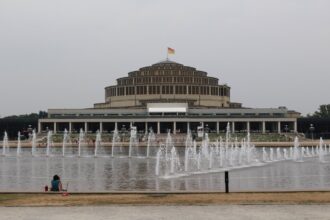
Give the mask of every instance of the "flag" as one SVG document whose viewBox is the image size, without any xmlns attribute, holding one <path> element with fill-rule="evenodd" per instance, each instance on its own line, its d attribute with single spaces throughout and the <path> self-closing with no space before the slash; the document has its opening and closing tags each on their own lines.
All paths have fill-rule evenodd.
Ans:
<svg viewBox="0 0 330 220">
<path fill-rule="evenodd" d="M 168 48 L 168 54 L 175 54 L 175 50 L 169 47 Z"/>
</svg>

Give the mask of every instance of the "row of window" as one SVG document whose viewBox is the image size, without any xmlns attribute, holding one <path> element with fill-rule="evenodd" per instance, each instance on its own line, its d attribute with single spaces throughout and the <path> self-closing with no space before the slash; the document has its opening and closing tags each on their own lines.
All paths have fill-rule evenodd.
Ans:
<svg viewBox="0 0 330 220">
<path fill-rule="evenodd" d="M 196 84 L 213 85 L 217 85 L 218 83 L 218 79 L 205 77 L 186 77 L 166 76 L 163 77 L 159 76 L 155 76 L 151 77 L 143 77 L 129 78 L 118 79 L 117 81 L 118 85 L 128 85 L 141 84 L 162 83 L 183 83 Z"/>
<path fill-rule="evenodd" d="M 194 68 L 177 68 L 179 67 L 172 68 L 160 67 L 156 68 L 152 67 L 154 68 L 145 68 L 141 69 L 138 71 L 133 71 L 129 73 L 130 76 L 134 75 L 135 76 L 143 76 L 162 75 L 170 75 L 189 76 L 206 76 L 207 74 L 206 72 L 197 70 Z"/>
<path fill-rule="evenodd" d="M 106 95 L 107 97 L 112 96 L 118 96 L 133 95 L 138 94 L 136 95 L 157 94 L 193 94 L 198 95 L 198 94 L 202 95 L 225 96 L 230 96 L 230 89 L 226 87 L 220 87 L 200 86 L 170 85 L 164 85 L 160 86 L 139 86 L 117 87 L 111 87 L 106 89 Z"/>
<path fill-rule="evenodd" d="M 161 75 L 165 75 L 182 76 L 206 76 L 207 74 L 206 72 L 189 70 L 176 70 L 178 69 L 172 70 L 167 70 L 161 69 L 159 70 L 155 70 L 147 71 L 149 70 L 138 71 L 136 75 L 139 76 L 144 76 Z"/>
<path fill-rule="evenodd" d="M 281 113 L 272 113 L 274 114 L 268 113 L 186 113 L 182 113 L 179 115 L 201 116 L 199 115 L 206 116 L 243 116 L 254 117 L 259 116 L 261 117 L 268 116 L 285 117 L 285 114 Z M 122 116 L 120 115 L 127 116 L 131 115 L 138 116 L 143 116 L 148 114 L 146 113 L 121 113 L 101 114 L 83 114 L 79 113 L 81 114 L 50 114 L 51 119 L 52 118 L 61 117 L 85 117 L 90 116 L 94 117 L 115 116 Z M 155 115 L 160 113 L 148 113 L 151 115 Z M 170 114 L 175 114 L 176 116 L 176 113 L 172 113 Z"/>
</svg>

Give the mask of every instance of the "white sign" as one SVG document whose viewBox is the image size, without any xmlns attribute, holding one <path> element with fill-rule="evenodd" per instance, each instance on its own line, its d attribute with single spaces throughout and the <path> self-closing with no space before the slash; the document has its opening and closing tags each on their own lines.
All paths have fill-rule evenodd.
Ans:
<svg viewBox="0 0 330 220">
<path fill-rule="evenodd" d="M 148 103 L 147 106 L 148 112 L 152 112 L 150 113 L 157 112 L 187 112 L 187 107 L 188 109 L 187 103 Z"/>
<path fill-rule="evenodd" d="M 203 137 L 204 131 L 203 126 L 199 126 L 198 125 L 197 130 L 198 137 Z"/>
</svg>

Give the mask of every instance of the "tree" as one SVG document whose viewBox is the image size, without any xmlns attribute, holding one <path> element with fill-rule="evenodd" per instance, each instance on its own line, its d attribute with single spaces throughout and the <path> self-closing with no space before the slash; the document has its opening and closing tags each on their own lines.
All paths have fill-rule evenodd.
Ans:
<svg viewBox="0 0 330 220">
<path fill-rule="evenodd" d="M 330 118 L 330 104 L 323 104 L 325 105 L 320 105 L 319 110 L 315 112 L 313 116 L 319 118 Z"/>
<path fill-rule="evenodd" d="M 29 128 L 33 129 L 37 129 L 38 123 L 38 119 L 47 117 L 47 112 L 41 111 L 38 113 L 34 113 L 22 115 L 14 115 L 2 118 L 0 118 L 0 141 L 4 131 L 7 131 L 8 135 L 12 138 L 16 138 L 18 133 L 16 132 L 21 131 L 22 134 L 27 131 L 29 130 Z"/>
<path fill-rule="evenodd" d="M 47 113 L 46 111 L 39 111 L 39 118 L 46 118 L 48 114 Z"/>
</svg>

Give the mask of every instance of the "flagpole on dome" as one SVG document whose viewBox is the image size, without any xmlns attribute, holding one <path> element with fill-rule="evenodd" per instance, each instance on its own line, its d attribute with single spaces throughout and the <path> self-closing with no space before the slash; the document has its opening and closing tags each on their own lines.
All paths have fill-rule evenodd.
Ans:
<svg viewBox="0 0 330 220">
<path fill-rule="evenodd" d="M 167 47 L 167 55 L 166 60 L 169 61 L 169 54 L 175 54 L 175 50 L 169 47 Z"/>
<path fill-rule="evenodd" d="M 167 61 L 169 60 L 168 56 L 169 54 L 168 50 L 169 52 L 168 46 L 167 49 L 166 61 Z"/>
</svg>

